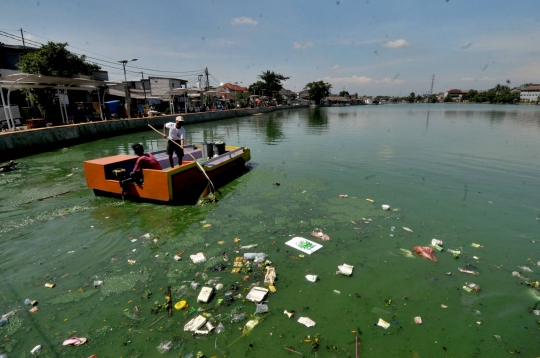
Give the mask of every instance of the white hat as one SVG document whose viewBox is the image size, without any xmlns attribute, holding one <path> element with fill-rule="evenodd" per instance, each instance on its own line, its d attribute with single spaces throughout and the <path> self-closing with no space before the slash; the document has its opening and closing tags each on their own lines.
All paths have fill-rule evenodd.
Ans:
<svg viewBox="0 0 540 358">
<path fill-rule="evenodd" d="M 184 122 L 184 120 L 182 116 L 177 116 L 176 118 L 176 122 Z"/>
</svg>

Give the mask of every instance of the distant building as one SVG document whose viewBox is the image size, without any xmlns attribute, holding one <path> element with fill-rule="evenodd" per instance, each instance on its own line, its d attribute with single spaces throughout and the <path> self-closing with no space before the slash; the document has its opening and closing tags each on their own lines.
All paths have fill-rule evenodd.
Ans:
<svg viewBox="0 0 540 358">
<path fill-rule="evenodd" d="M 25 51 L 25 47 L 17 45 L 9 45 L 0 43 L 0 77 L 4 77 L 13 74 L 21 73 L 21 70 L 15 65 L 20 61 L 22 56 L 26 53 L 31 52 L 36 52 L 39 48 L 29 47 L 27 46 Z"/>
<path fill-rule="evenodd" d="M 218 91 L 233 92 L 246 92 L 247 90 L 247 88 L 245 87 L 229 83 L 226 83 L 217 88 Z"/>
<path fill-rule="evenodd" d="M 536 102 L 538 99 L 540 95 L 540 85 L 538 84 L 533 84 L 522 89 L 520 93 L 520 101 L 529 102 Z"/>
<path fill-rule="evenodd" d="M 444 93 L 444 98 L 446 98 L 448 97 L 452 99 L 456 99 L 461 100 L 461 99 L 463 96 L 463 95 L 467 94 L 469 90 L 451 89 L 450 89 Z"/>
<path fill-rule="evenodd" d="M 149 77 L 147 82 L 145 82 L 145 89 L 150 91 L 151 96 L 161 96 L 166 95 L 166 93 L 172 90 L 179 88 L 186 88 L 188 81 L 186 80 L 173 78 L 153 77 Z M 149 83 L 149 88 L 150 89 L 146 88 L 146 83 Z"/>
</svg>

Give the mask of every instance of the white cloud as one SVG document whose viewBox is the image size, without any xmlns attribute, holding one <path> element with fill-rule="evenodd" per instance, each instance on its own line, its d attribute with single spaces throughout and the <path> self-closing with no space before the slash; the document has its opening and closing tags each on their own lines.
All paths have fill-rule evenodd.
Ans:
<svg viewBox="0 0 540 358">
<path fill-rule="evenodd" d="M 406 82 L 402 80 L 400 80 L 396 77 L 394 78 L 384 78 L 379 82 L 385 83 L 387 83 L 402 84 Z"/>
<path fill-rule="evenodd" d="M 340 67 L 340 66 L 336 64 L 336 65 L 333 66 L 332 69 L 339 69 Z"/>
<path fill-rule="evenodd" d="M 314 46 L 315 45 L 311 42 L 309 42 L 302 44 L 302 43 L 294 42 L 294 49 L 306 49 Z"/>
<path fill-rule="evenodd" d="M 383 47 L 390 48 L 398 48 L 407 47 L 411 44 L 409 42 L 403 39 L 399 39 L 394 41 L 388 41 L 385 45 L 384 43 Z"/>
<path fill-rule="evenodd" d="M 234 18 L 231 22 L 231 24 L 235 26 L 238 25 L 242 25 L 246 24 L 251 25 L 257 25 L 258 23 L 258 22 L 248 17 L 237 17 L 239 18 Z"/>
</svg>

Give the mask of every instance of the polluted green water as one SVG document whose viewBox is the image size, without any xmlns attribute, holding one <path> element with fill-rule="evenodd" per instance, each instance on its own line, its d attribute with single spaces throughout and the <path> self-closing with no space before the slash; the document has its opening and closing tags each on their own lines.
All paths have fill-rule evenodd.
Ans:
<svg viewBox="0 0 540 358">
<path fill-rule="evenodd" d="M 148 150 L 164 149 L 166 143 L 150 131 L 126 135 L 20 159 L 19 170 L 0 174 L 0 312 L 16 312 L 0 330 L 0 352 L 10 357 L 29 357 L 33 348 L 41 344 L 40 357 L 240 357 L 356 357 L 432 357 L 500 357 L 516 354 L 538 356 L 540 292 L 526 284 L 539 280 L 540 208 L 537 197 L 540 190 L 540 110 L 536 107 L 469 105 L 393 105 L 287 110 L 256 116 L 187 126 L 188 142 L 219 141 L 252 149 L 251 171 L 221 189 L 218 203 L 199 206 L 166 206 L 97 197 L 86 187 L 82 161 L 131 151 L 130 145 L 139 141 Z M 252 286 L 264 286 L 265 266 L 276 267 L 275 290 L 265 298 L 269 313 L 255 313 L 265 308 L 245 299 Z M 434 238 L 442 241 L 445 251 L 434 253 L 439 262 L 428 261 L 412 251 L 415 246 L 429 246 Z M 183 327 L 199 314 L 220 330 L 194 335 Z M 284 244 L 294 237 L 303 237 L 324 246 L 310 255 Z M 235 260 L 246 252 L 266 253 L 268 262 L 235 268 Z M 184 299 L 189 306 L 170 315 L 163 309 L 170 286 L 173 304 Z M 220 284 L 208 303 L 196 302 L 202 287 Z M 77 346 L 62 346 L 68 337 L 87 337 L 87 343 Z M 354 266 L 351 276 L 335 274 L 342 263 Z M 310 235 L 318 228 L 332 239 L 326 242 Z M 481 285 L 479 293 L 464 290 L 465 281 Z M 194 264 L 189 256 L 203 252 L 206 262 Z M 298 322 L 304 316 L 316 324 L 310 328 Z M 305 275 L 318 275 L 317 281 L 309 282 Z M 35 306 L 25 305 L 25 299 L 38 301 Z M 380 319 L 389 324 L 387 329 L 377 325 Z M 448 249 L 461 251 L 457 258 Z M 479 274 L 461 273 L 459 268 Z M 182 252 L 180 262 L 173 258 Z"/>
</svg>

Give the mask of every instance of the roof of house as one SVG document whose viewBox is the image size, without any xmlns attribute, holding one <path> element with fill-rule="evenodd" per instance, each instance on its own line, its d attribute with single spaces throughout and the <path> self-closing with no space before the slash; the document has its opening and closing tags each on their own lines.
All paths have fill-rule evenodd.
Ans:
<svg viewBox="0 0 540 358">
<path fill-rule="evenodd" d="M 229 83 L 226 83 L 220 86 L 222 88 L 228 89 L 231 91 L 238 91 L 243 92 L 247 91 L 247 87 L 244 87 Z"/>
<path fill-rule="evenodd" d="M 540 85 L 534 84 L 530 86 L 528 86 L 522 89 L 522 91 L 536 91 L 540 90 Z"/>
<path fill-rule="evenodd" d="M 468 93 L 469 90 L 452 89 L 449 89 L 447 92 L 447 93 L 452 94 L 464 94 Z"/>
</svg>

